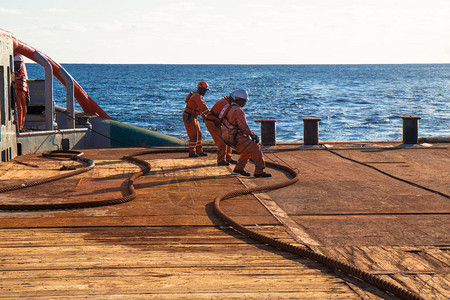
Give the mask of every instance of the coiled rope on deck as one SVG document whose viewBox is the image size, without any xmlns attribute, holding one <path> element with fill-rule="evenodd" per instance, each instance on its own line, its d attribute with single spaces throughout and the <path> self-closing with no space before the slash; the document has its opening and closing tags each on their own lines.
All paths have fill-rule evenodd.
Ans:
<svg viewBox="0 0 450 300">
<path fill-rule="evenodd" d="M 293 184 L 299 180 L 299 174 L 292 169 L 282 165 L 270 162 L 265 162 L 268 166 L 285 171 L 294 177 L 292 179 L 278 183 L 249 188 L 239 189 L 217 196 L 214 201 L 214 210 L 217 216 L 237 231 L 253 239 L 276 248 L 313 260 L 331 268 L 336 269 L 373 285 L 402 299 L 415 300 L 423 299 L 421 297 L 409 291 L 404 288 L 394 284 L 367 272 L 340 261 L 315 252 L 309 249 L 300 247 L 263 235 L 240 224 L 234 220 L 224 212 L 220 206 L 220 201 L 242 195 L 249 194 L 253 192 L 278 189 Z"/>
<path fill-rule="evenodd" d="M 77 202 L 69 203 L 37 204 L 0 204 L 0 210 L 7 211 L 28 211 L 51 210 L 77 209 L 82 208 L 88 208 L 113 205 L 129 202 L 137 196 L 134 186 L 134 182 L 136 179 L 150 171 L 150 165 L 148 162 L 129 156 L 124 156 L 122 159 L 135 162 L 143 166 L 142 170 L 139 172 L 134 174 L 127 179 L 127 185 L 128 195 L 119 198 L 113 199 L 94 201 Z M 82 168 L 66 173 L 30 182 L 0 188 L 0 193 L 22 189 L 31 187 L 74 176 L 91 170 L 95 167 L 95 163 L 92 160 L 82 157 L 83 152 L 70 150 L 66 151 L 57 150 L 55 151 L 45 152 L 41 155 L 45 157 L 51 157 L 68 158 L 80 162 L 84 165 Z"/>
<path fill-rule="evenodd" d="M 0 188 L 0 193 L 11 191 L 18 190 L 30 187 L 40 185 L 65 178 L 73 176 L 89 171 L 95 167 L 95 163 L 91 160 L 82 157 L 83 152 L 70 150 L 71 151 L 57 151 L 45 152 L 41 155 L 47 157 L 55 157 L 70 158 L 71 160 L 78 161 L 86 165 L 81 168 L 74 171 L 50 177 L 26 183 L 22 183 L 17 185 L 13 185 Z"/>
</svg>

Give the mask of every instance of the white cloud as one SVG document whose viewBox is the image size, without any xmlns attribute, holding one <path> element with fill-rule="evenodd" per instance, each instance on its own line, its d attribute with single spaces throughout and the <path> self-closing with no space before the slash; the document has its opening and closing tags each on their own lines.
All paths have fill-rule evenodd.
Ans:
<svg viewBox="0 0 450 300">
<path fill-rule="evenodd" d="M 89 26 L 85 24 L 77 23 L 49 23 L 51 24 L 46 24 L 34 25 L 32 29 L 38 32 L 49 31 L 54 33 L 61 32 L 88 32 L 89 30 Z"/>
<path fill-rule="evenodd" d="M 15 9 L 8 9 L 1 7 L 0 8 L 0 14 L 6 14 L 15 15 L 19 15 L 23 13 L 19 10 Z"/>
<path fill-rule="evenodd" d="M 67 9 L 57 8 L 49 8 L 44 10 L 47 12 L 54 13 L 65 13 L 69 11 Z"/>
</svg>

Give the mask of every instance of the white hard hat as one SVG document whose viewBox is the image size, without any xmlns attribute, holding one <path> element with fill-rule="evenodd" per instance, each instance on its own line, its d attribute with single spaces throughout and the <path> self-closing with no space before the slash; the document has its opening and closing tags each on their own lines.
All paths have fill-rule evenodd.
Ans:
<svg viewBox="0 0 450 300">
<path fill-rule="evenodd" d="M 15 56 L 14 57 L 14 61 L 19 61 L 23 62 L 23 59 L 21 55 L 17 55 Z"/>
<path fill-rule="evenodd" d="M 229 96 L 235 100 L 242 99 L 247 101 L 248 100 L 249 100 L 248 94 L 246 90 L 244 89 L 240 89 L 233 91 Z"/>
</svg>

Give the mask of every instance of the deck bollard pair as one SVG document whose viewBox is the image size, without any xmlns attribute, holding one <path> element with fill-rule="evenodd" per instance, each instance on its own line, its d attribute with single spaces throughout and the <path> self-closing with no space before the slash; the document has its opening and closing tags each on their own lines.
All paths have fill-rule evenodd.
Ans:
<svg viewBox="0 0 450 300">
<path fill-rule="evenodd" d="M 418 121 L 422 117 L 414 116 L 403 116 L 403 144 L 418 144 Z M 318 145 L 318 124 L 321 119 L 319 118 L 303 118 L 304 126 L 304 130 L 303 134 L 304 138 L 304 145 Z"/>
<path fill-rule="evenodd" d="M 255 120 L 255 122 L 261 123 L 261 144 L 265 146 L 272 146 L 276 144 L 276 135 L 275 124 L 276 120 L 264 119 L 262 120 Z M 304 126 L 303 134 L 304 138 L 304 145 L 318 145 L 318 122 L 322 119 L 318 118 L 303 118 Z"/>
</svg>

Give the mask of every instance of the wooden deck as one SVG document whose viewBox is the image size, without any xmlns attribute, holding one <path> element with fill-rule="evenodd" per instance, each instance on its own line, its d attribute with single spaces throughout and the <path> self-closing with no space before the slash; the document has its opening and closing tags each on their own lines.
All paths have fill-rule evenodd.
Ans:
<svg viewBox="0 0 450 300">
<path fill-rule="evenodd" d="M 234 189 L 284 180 L 284 173 L 272 170 L 273 178 L 245 178 L 233 175 L 231 167 L 216 167 L 214 153 L 205 158 L 186 158 L 186 154 L 157 154 L 140 157 L 152 163 L 151 173 L 136 180 L 137 198 L 129 203 L 105 207 L 60 211 L 24 212 L 0 212 L 0 299 L 74 298 L 105 299 L 181 298 L 198 299 L 281 299 L 395 299 L 389 295 L 371 286 L 314 262 L 264 245 L 239 234 L 224 224 L 214 215 L 212 202 L 217 194 Z M 450 295 L 450 199 L 383 174 L 367 165 L 446 195 L 450 194 L 450 152 L 447 144 L 401 148 L 393 148 L 388 144 L 366 146 L 346 144 L 344 148 L 334 144 L 331 149 L 341 155 L 366 164 L 362 165 L 345 159 L 323 149 L 294 146 L 279 146 L 272 148 L 278 157 L 267 154 L 268 159 L 280 159 L 301 171 L 301 180 L 296 184 L 280 190 L 237 197 L 222 202 L 223 209 L 241 223 L 274 237 L 294 243 L 306 244 L 314 250 L 344 261 L 406 287 L 427 299 L 448 299 Z M 95 169 L 81 175 L 40 186 L 0 194 L 0 203 L 60 203 L 119 198 L 125 193 L 124 183 L 130 174 L 139 171 L 139 166 L 119 159 L 143 149 L 85 150 L 85 157 L 95 159 Z M 45 158 L 38 155 L 17 157 L 18 161 L 36 164 L 38 168 L 12 162 L 0 164 L 0 179 L 3 186 L 42 178 L 61 173 L 60 167 L 79 163 Z"/>
</svg>

